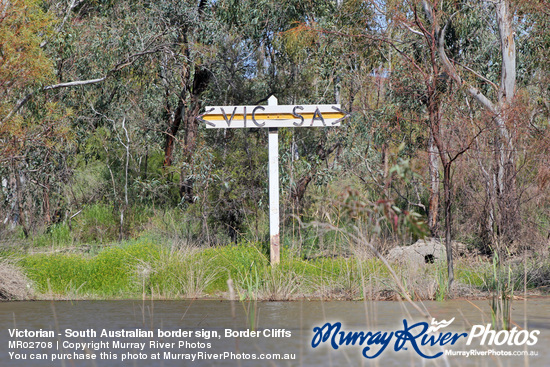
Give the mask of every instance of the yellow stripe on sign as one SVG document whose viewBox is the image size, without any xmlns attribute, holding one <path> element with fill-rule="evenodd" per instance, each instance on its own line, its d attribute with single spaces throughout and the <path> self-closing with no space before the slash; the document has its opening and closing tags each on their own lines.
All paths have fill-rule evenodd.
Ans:
<svg viewBox="0 0 550 367">
<path fill-rule="evenodd" d="M 300 118 L 290 114 L 267 114 L 255 113 L 255 120 L 287 120 L 298 119 Z M 321 114 L 324 119 L 336 119 L 343 118 L 344 114 L 337 112 L 329 112 Z M 212 121 L 225 120 L 224 116 L 221 114 L 206 114 L 202 118 L 207 121 Z M 299 113 L 307 121 L 313 119 L 314 113 Z M 235 114 L 232 120 L 235 121 L 244 120 L 244 114 Z M 252 119 L 252 113 L 246 115 L 248 121 Z M 231 114 L 226 114 L 227 118 L 230 119 L 231 118 Z"/>
</svg>

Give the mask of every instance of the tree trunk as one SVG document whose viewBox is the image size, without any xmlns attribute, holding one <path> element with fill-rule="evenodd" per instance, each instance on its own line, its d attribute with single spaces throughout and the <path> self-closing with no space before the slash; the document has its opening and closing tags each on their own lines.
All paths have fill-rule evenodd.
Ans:
<svg viewBox="0 0 550 367">
<path fill-rule="evenodd" d="M 517 192 L 516 172 L 514 151 L 509 151 L 501 145 L 499 154 L 498 163 L 495 174 L 497 185 L 497 205 L 498 211 L 497 222 L 499 242 L 504 245 L 509 245 L 519 238 L 521 227 L 521 223 L 519 203 Z"/>
<path fill-rule="evenodd" d="M 432 237 L 437 237 L 439 227 L 438 222 L 439 218 L 438 214 L 439 204 L 439 167 L 438 150 L 434 143 L 433 133 L 430 128 L 430 135 L 428 143 L 429 176 L 430 178 L 429 201 L 428 212 L 428 226 Z"/>
<path fill-rule="evenodd" d="M 512 23 L 512 18 L 513 14 L 510 10 L 510 0 L 501 0 L 496 2 L 496 14 L 499 32 L 501 47 L 502 64 L 501 69 L 501 79 L 499 93 L 499 101 L 509 104 L 512 102 L 515 93 L 516 75 L 516 50 L 514 36 L 515 34 Z"/>
<path fill-rule="evenodd" d="M 302 201 L 306 191 L 309 184 L 316 175 L 317 174 L 318 166 L 317 164 L 312 164 L 311 168 L 308 173 L 301 177 L 296 184 L 295 188 L 292 189 L 290 193 L 290 197 L 297 207 L 300 207 Z M 319 141 L 317 147 L 316 153 L 320 161 L 325 161 L 331 153 L 332 153 L 336 150 L 342 146 L 337 142 L 327 149 L 324 141 Z"/>
<path fill-rule="evenodd" d="M 177 134 L 183 121 L 184 137 L 184 150 L 183 154 L 185 163 L 189 164 L 195 149 L 198 127 L 198 122 L 196 118 L 201 107 L 200 98 L 206 89 L 210 80 L 210 72 L 197 63 L 194 67 L 193 73 L 195 74 L 191 75 L 192 56 L 190 50 L 188 36 L 193 37 L 200 30 L 184 27 L 183 26 L 178 37 L 182 47 L 184 59 L 183 66 L 184 70 L 182 83 L 183 87 L 180 93 L 179 98 L 178 105 L 172 117 L 170 112 L 170 108 L 167 108 L 169 115 L 169 122 L 165 142 L 165 152 L 164 167 L 172 166 L 175 143 Z M 180 178 L 180 193 L 185 193 L 184 197 L 187 199 L 191 197 L 192 182 L 184 177 L 184 169 Z M 200 0 L 198 7 L 199 20 L 202 21 L 204 16 L 204 11 L 207 4 L 207 0 Z M 191 40 L 191 43 L 201 41 Z M 189 106 L 186 105 L 190 102 Z"/>
<path fill-rule="evenodd" d="M 516 240 L 520 232 L 521 226 L 517 190 L 515 161 L 516 157 L 514 138 L 506 124 L 508 117 L 508 110 L 512 103 L 515 95 L 516 75 L 516 51 L 512 21 L 513 13 L 510 8 L 510 0 L 501 0 L 496 3 L 496 14 L 500 37 L 502 62 L 501 71 L 501 77 L 498 101 L 499 109 L 498 114 L 495 118 L 499 133 L 498 147 L 499 151 L 497 175 L 498 190 L 497 195 L 497 202 L 499 213 L 499 234 L 501 241 L 505 244 L 509 244 Z"/>
<path fill-rule="evenodd" d="M 468 92 L 489 112 L 494 116 L 495 128 L 497 132 L 496 150 L 494 174 L 497 186 L 496 203 L 494 207 L 498 209 L 497 220 L 498 235 L 504 243 L 510 243 L 516 239 L 521 229 L 521 225 L 517 192 L 515 158 L 516 154 L 512 135 L 507 126 L 507 111 L 514 100 L 516 80 L 516 53 L 513 24 L 513 12 L 510 8 L 511 0 L 499 0 L 494 3 L 501 47 L 500 53 L 502 64 L 497 103 L 491 101 L 478 89 L 463 79 L 457 71 L 453 63 L 448 59 L 445 48 L 445 26 L 442 30 L 438 24 L 434 23 L 437 29 L 438 41 L 438 51 L 441 61 L 447 72 L 459 85 L 463 85 Z M 434 22 L 431 5 L 427 1 L 423 0 L 423 4 L 427 14 Z"/>
<path fill-rule="evenodd" d="M 189 176 L 189 168 L 192 173 L 192 159 L 195 152 L 198 133 L 199 122 L 196 117 L 197 117 L 202 106 L 200 98 L 206 89 L 210 81 L 210 72 L 200 66 L 196 66 L 194 72 L 193 87 L 191 91 L 191 102 L 189 108 L 186 110 L 183 129 L 184 133 L 183 158 L 184 163 L 182 167 L 180 178 L 180 194 L 183 199 L 189 202 L 193 202 L 193 181 Z"/>
<path fill-rule="evenodd" d="M 50 215 L 51 210 L 49 194 L 49 185 L 45 185 L 43 189 L 43 203 L 44 221 L 46 226 L 49 226 L 51 223 L 51 213 Z"/>
<path fill-rule="evenodd" d="M 451 213 L 452 206 L 450 172 L 452 161 L 444 162 L 444 172 L 443 183 L 444 189 L 445 211 L 445 244 L 447 255 L 448 281 L 448 291 L 450 294 L 454 276 L 453 260 L 452 251 L 452 211 Z"/>
<path fill-rule="evenodd" d="M 25 211 L 23 208 L 23 190 L 22 188 L 23 184 L 23 180 L 21 172 L 17 169 L 14 161 L 12 160 L 11 168 L 12 180 L 11 178 L 12 185 L 15 189 L 16 193 L 16 203 L 15 207 L 17 211 L 17 222 L 22 228 L 25 238 L 28 238 L 29 234 L 29 231 L 27 227 Z"/>
<path fill-rule="evenodd" d="M 485 197 L 480 226 L 480 233 L 483 244 L 482 251 L 488 255 L 491 251 L 491 244 L 495 242 L 494 239 L 495 211 L 494 205 L 496 194 L 496 178 L 490 174 L 491 169 L 486 169 L 480 157 L 478 157 L 478 164 L 484 177 Z"/>
<path fill-rule="evenodd" d="M 313 177 L 315 174 L 315 172 L 311 172 L 305 176 L 301 177 L 296 184 L 295 189 L 294 187 L 291 191 L 291 197 L 294 203 L 299 207 L 301 202 L 302 202 L 304 196 L 308 185 L 311 181 Z"/>
<path fill-rule="evenodd" d="M 165 142 L 165 156 L 163 164 L 164 168 L 171 167 L 173 160 L 173 155 L 176 137 L 181 125 L 183 113 L 185 106 L 185 88 L 180 94 L 178 105 L 175 112 L 171 113 L 169 105 L 167 108 L 168 110 L 168 117 L 169 121 L 166 133 Z"/>
</svg>

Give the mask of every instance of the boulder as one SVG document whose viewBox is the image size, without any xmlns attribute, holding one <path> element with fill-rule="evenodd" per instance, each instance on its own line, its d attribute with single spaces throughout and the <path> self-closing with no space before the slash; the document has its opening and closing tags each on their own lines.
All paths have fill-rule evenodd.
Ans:
<svg viewBox="0 0 550 367">
<path fill-rule="evenodd" d="M 391 262 L 406 263 L 413 265 L 431 264 L 441 260 L 442 261 L 446 261 L 446 249 L 444 244 L 439 239 L 433 238 L 420 240 L 409 246 L 404 246 L 396 247 L 390 250 L 386 258 Z M 453 241 L 453 250 L 455 249 L 459 251 L 454 255 L 460 255 L 465 252 L 466 246 L 460 243 Z"/>
</svg>

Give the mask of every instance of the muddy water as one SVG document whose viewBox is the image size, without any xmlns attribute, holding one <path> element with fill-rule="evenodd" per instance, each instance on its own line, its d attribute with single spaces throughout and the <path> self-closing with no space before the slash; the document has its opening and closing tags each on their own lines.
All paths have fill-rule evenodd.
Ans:
<svg viewBox="0 0 550 367">
<path fill-rule="evenodd" d="M 333 323 L 340 322 L 344 331 L 385 332 L 404 330 L 404 318 L 409 325 L 424 321 L 409 305 L 397 302 L 322 302 L 318 301 L 235 303 L 224 301 L 113 301 L 34 302 L 0 303 L 0 366 L 265 366 L 404 366 L 550 366 L 550 298 L 540 298 L 513 302 L 512 318 L 519 330 L 539 330 L 536 344 L 531 346 L 481 346 L 479 337 L 468 346 L 464 336 L 453 345 L 426 347 L 420 350 L 430 357 L 445 349 L 456 351 L 469 351 L 473 349 L 478 353 L 530 353 L 538 355 L 526 356 L 444 356 L 428 360 L 418 355 L 410 342 L 395 352 L 395 337 L 378 357 L 369 360 L 361 355 L 367 344 L 342 346 L 335 350 L 329 344 L 331 339 L 312 349 L 313 328 L 322 326 L 327 322 Z M 436 320 L 455 320 L 440 332 L 461 333 L 472 333 L 472 325 L 485 325 L 491 322 L 488 301 L 453 301 L 444 303 L 428 302 L 422 304 Z M 123 329 L 141 332 L 144 336 L 132 337 L 128 335 L 100 336 L 104 328 L 106 332 L 117 332 Z M 238 337 L 225 335 L 227 329 L 242 332 L 251 329 L 259 335 L 242 334 Z M 273 354 L 279 354 L 289 360 L 244 360 L 253 355 L 257 358 L 274 358 Z M 175 332 L 170 336 L 158 336 L 158 330 Z M 382 346 L 373 343 L 370 355 Z M 40 330 L 44 335 L 36 337 L 28 334 Z M 191 359 L 168 359 L 165 353 L 181 358 Z M 75 360 L 75 358 L 89 358 L 94 355 L 96 360 Z M 20 335 L 9 336 L 15 328 Z M 78 343 L 89 343 L 77 350 Z M 205 359 L 199 359 L 197 352 L 202 352 Z M 52 356 L 63 359 L 52 361 Z"/>
</svg>

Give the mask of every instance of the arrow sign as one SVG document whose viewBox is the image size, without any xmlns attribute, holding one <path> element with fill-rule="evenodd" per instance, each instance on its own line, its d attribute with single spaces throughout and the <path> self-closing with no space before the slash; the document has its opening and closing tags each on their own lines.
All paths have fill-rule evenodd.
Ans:
<svg viewBox="0 0 550 367">
<path fill-rule="evenodd" d="M 340 126 L 340 122 L 347 116 L 341 109 L 339 104 L 332 105 L 279 105 L 257 106 L 208 106 L 205 113 L 199 117 L 201 121 L 205 123 L 207 128 L 268 128 L 291 127 L 315 127 Z"/>
</svg>

